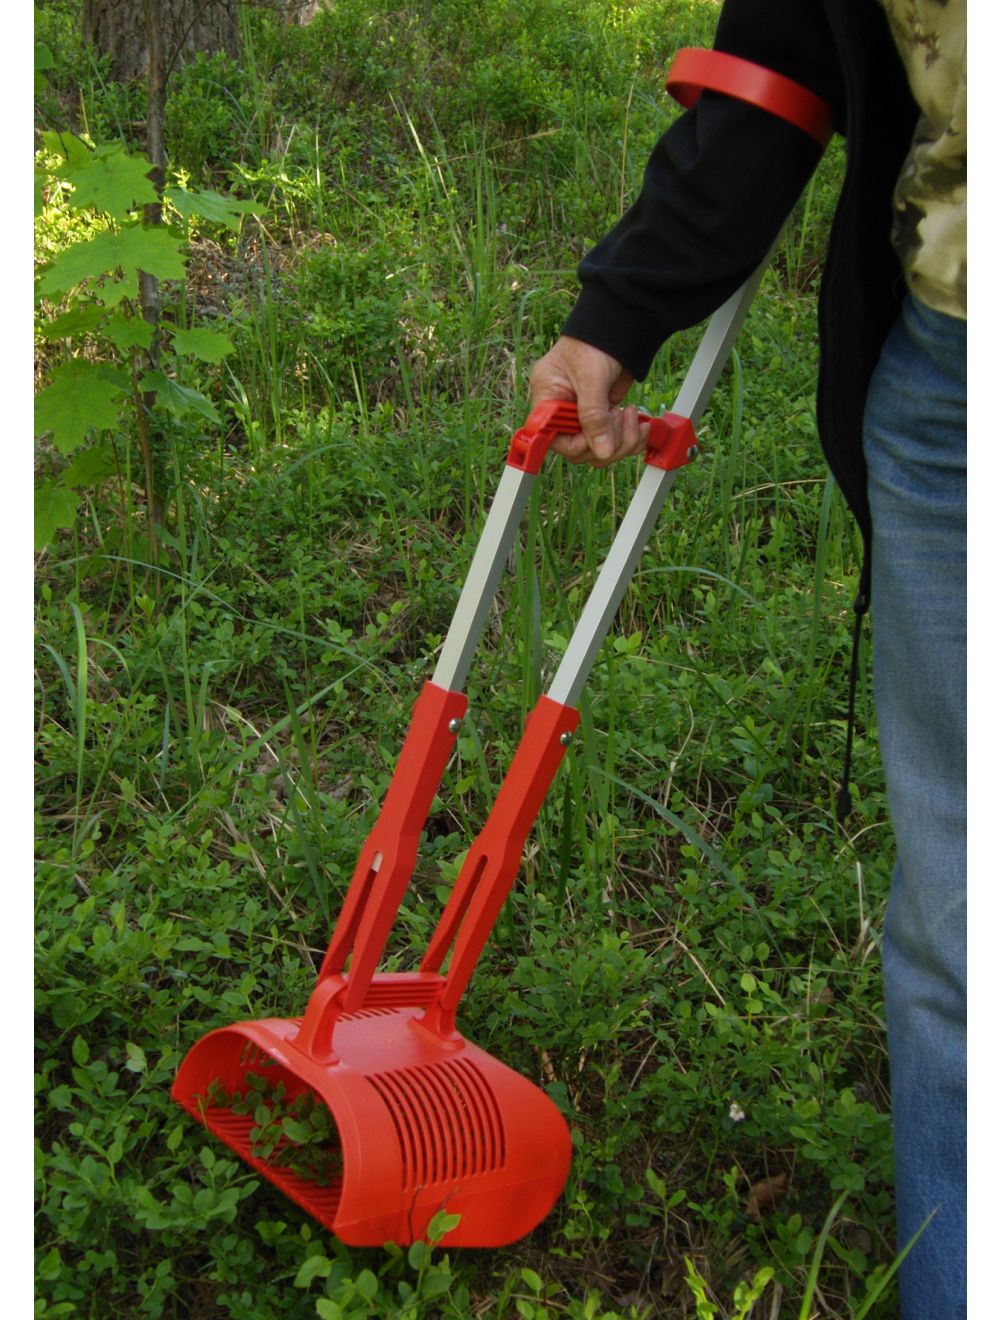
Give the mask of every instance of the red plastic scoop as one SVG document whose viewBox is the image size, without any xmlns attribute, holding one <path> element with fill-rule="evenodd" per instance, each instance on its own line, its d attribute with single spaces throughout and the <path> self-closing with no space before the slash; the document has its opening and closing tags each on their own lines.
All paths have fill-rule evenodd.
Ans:
<svg viewBox="0 0 1000 1320">
<path fill-rule="evenodd" d="M 566 1183 L 571 1151 L 568 1127 L 554 1104 L 540 1089 L 464 1038 L 454 1027 L 458 1004 L 520 866 L 526 838 L 579 720 L 570 702 L 543 695 L 535 707 L 486 823 L 470 849 L 418 973 L 375 973 L 414 867 L 418 841 L 466 710 L 466 699 L 460 691 L 482 623 L 544 452 L 558 432 L 579 429 L 573 405 L 541 404 L 518 432 L 435 675 L 423 688 L 382 809 L 358 863 L 304 1018 L 251 1021 L 213 1031 L 190 1049 L 171 1092 L 188 1111 L 345 1242 L 360 1245 L 408 1242 L 426 1236 L 429 1223 L 441 1209 L 461 1218 L 445 1240 L 451 1245 L 495 1247 L 523 1236 L 548 1213 Z M 269 1146 L 261 1137 L 263 1115 L 245 1100 L 279 1095 L 286 1110 L 306 1092 L 322 1101 L 332 1117 L 338 1150 L 328 1163 L 336 1173 L 321 1182 L 294 1168 L 294 1140 L 280 1138 Z M 661 487 L 688 458 L 694 435 L 688 418 L 653 419 L 647 474 Z"/>
<path fill-rule="evenodd" d="M 359 1245 L 404 1244 L 425 1236 L 430 1220 L 443 1208 L 461 1219 L 447 1239 L 452 1245 L 500 1245 L 524 1235 L 548 1213 L 563 1188 L 570 1162 L 569 1130 L 554 1104 L 537 1087 L 459 1035 L 453 1025 L 455 1008 L 517 869 L 527 833 L 564 750 L 560 735 L 576 726 L 576 712 L 558 709 L 534 717 L 486 827 L 470 854 L 455 894 L 432 946 L 434 969 L 410 974 L 372 974 L 412 870 L 418 838 L 464 710 L 464 697 L 430 682 L 418 698 L 407 738 L 378 822 L 363 850 L 324 964 L 303 1020 L 273 1019 L 236 1024 L 210 1033 L 188 1053 L 172 1092 L 185 1108 L 345 1242 Z M 266 1078 L 272 1091 L 283 1081 L 288 1099 L 309 1088 L 330 1109 L 339 1140 L 340 1174 L 325 1188 L 253 1150 L 254 1118 L 211 1103 L 211 1093 L 245 1094 L 248 1074 Z M 463 914 L 467 915 L 446 978 L 437 972 Z M 348 948 L 353 948 L 350 973 L 343 972 Z"/>
<path fill-rule="evenodd" d="M 314 990 L 302 1019 L 269 1019 L 220 1028 L 198 1041 L 183 1061 L 171 1093 L 187 1110 L 342 1240 L 356 1245 L 405 1244 L 427 1236 L 429 1223 L 440 1210 L 460 1218 L 442 1241 L 455 1246 L 497 1246 L 524 1236 L 546 1215 L 563 1189 L 570 1162 L 570 1132 L 555 1105 L 540 1089 L 464 1038 L 455 1027 L 455 1011 L 518 870 L 527 836 L 578 722 L 576 701 L 678 469 L 694 455 L 694 428 L 756 286 L 755 278 L 715 314 L 678 398 L 677 413 L 651 420 L 645 470 L 549 690 L 536 704 L 486 823 L 470 849 L 418 972 L 394 974 L 376 971 L 414 867 L 419 839 L 465 712 L 463 683 L 544 452 L 557 434 L 580 430 L 574 404 L 541 403 L 518 431 L 434 674 L 415 702 L 411 724 L 378 820 L 364 845 Z M 325 1106 L 333 1122 L 319 1172 L 298 1157 L 309 1150 L 316 1110 Z"/>
</svg>

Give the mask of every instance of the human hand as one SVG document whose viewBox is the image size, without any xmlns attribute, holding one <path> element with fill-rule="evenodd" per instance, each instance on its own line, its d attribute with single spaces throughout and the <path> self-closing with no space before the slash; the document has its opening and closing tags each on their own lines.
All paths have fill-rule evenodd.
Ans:
<svg viewBox="0 0 1000 1320">
<path fill-rule="evenodd" d="M 600 350 L 570 336 L 563 336 L 533 367 L 530 378 L 530 396 L 532 406 L 544 400 L 563 400 L 576 402 L 582 430 L 574 436 L 559 435 L 551 447 L 571 462 L 603 467 L 644 449 L 649 431 L 648 424 L 640 425 L 636 407 L 618 408 L 633 382 L 633 377 L 617 360 Z"/>
</svg>

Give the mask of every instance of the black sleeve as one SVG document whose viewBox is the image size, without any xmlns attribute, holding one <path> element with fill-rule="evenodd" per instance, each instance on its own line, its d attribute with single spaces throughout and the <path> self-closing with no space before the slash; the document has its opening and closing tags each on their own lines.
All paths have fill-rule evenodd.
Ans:
<svg viewBox="0 0 1000 1320">
<path fill-rule="evenodd" d="M 641 195 L 613 230 L 585 257 L 577 271 L 583 287 L 563 331 L 607 352 L 642 380 L 659 346 L 674 332 L 704 320 L 741 285 L 764 257 L 821 156 L 821 148 L 809 135 L 771 114 L 731 98 L 707 93 L 662 136 L 648 160 Z M 836 128 L 843 127 L 843 77 L 821 0 L 725 0 L 714 47 L 765 66 L 801 83 L 833 104 Z"/>
</svg>

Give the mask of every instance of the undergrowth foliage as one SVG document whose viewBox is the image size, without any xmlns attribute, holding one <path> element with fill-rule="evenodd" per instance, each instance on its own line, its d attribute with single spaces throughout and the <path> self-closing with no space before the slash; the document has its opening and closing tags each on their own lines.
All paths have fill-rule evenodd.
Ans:
<svg viewBox="0 0 1000 1320">
<path fill-rule="evenodd" d="M 37 1316 L 618 1318 L 890 1313 L 893 1219 L 877 944 L 892 854 L 867 691 L 860 692 L 853 815 L 845 829 L 835 817 L 858 544 L 839 497 L 821 466 L 813 416 L 815 279 L 842 165 L 834 145 L 790 226 L 700 431 L 701 459 L 682 473 L 580 706 L 582 721 L 463 1006 L 462 1031 L 542 1086 L 567 1116 L 575 1153 L 565 1196 L 532 1237 L 501 1252 L 448 1252 L 446 1211 L 426 1244 L 368 1252 L 345 1248 L 172 1104 L 168 1091 L 184 1052 L 207 1030 L 241 1019 L 301 1013 L 361 845 L 388 783 L 413 699 L 434 663 L 513 429 L 523 420 L 528 366 L 556 335 L 573 296 L 575 262 L 634 195 L 648 150 L 673 113 L 658 90 L 676 48 L 710 41 L 718 6 L 708 0 L 483 0 L 479 5 L 343 0 L 300 29 L 258 5 L 244 10 L 241 64 L 207 55 L 170 79 L 167 224 L 154 233 L 139 218 L 150 189 L 137 131 L 142 89 L 117 87 L 76 38 L 79 4 L 52 0 L 35 16 L 46 88 L 38 103 L 37 531 Z M 538 484 L 469 685 L 470 705 L 386 960 L 389 970 L 413 969 L 508 763 L 525 714 L 549 681 L 638 474 L 628 465 L 597 474 L 549 462 Z M 336 1144 L 321 1110 L 264 1090 L 205 1099 L 248 1109 L 265 1156 L 336 1177 Z M 665 347 L 635 397 L 647 410 L 669 409 L 697 336 L 685 332 Z M 135 291 L 138 269 L 161 277 L 163 317 L 156 368 Z"/>
<path fill-rule="evenodd" d="M 42 271 L 37 285 L 43 312 L 37 327 L 43 342 L 61 349 L 36 397 L 35 433 L 46 438 L 58 453 L 75 459 L 36 487 L 35 548 L 48 544 L 60 528 L 72 527 L 79 503 L 78 491 L 118 474 L 122 488 L 136 478 L 145 481 L 148 521 L 163 496 L 165 455 L 154 452 L 157 413 L 219 425 L 221 418 L 210 398 L 165 371 L 167 361 L 217 365 L 233 350 L 227 334 L 169 319 L 156 326 L 143 316 L 139 301 L 139 278 L 142 271 L 158 280 L 183 280 L 187 268 L 182 246 L 186 235 L 168 227 L 143 224 L 142 204 L 158 202 L 147 158 L 128 154 L 119 142 L 92 148 L 70 132 L 44 132 L 42 164 L 35 177 L 45 229 L 55 236 L 66 214 L 87 213 L 86 231 L 60 250 Z M 168 189 L 164 201 L 182 225 L 201 217 L 237 230 L 241 217 L 253 204 L 179 186 Z M 134 435 L 139 453 L 133 460 L 129 442 Z M 122 411 L 128 409 L 132 426 L 122 424 Z"/>
</svg>

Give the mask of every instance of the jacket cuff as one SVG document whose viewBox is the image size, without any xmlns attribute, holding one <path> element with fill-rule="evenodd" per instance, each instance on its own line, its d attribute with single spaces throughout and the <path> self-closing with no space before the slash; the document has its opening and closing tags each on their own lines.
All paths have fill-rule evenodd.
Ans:
<svg viewBox="0 0 1000 1320">
<path fill-rule="evenodd" d="M 562 329 L 563 334 L 582 341 L 606 353 L 622 364 L 637 381 L 645 380 L 655 356 L 665 339 L 661 320 L 619 300 L 600 282 L 588 282 L 583 285 L 577 300 Z"/>
</svg>

